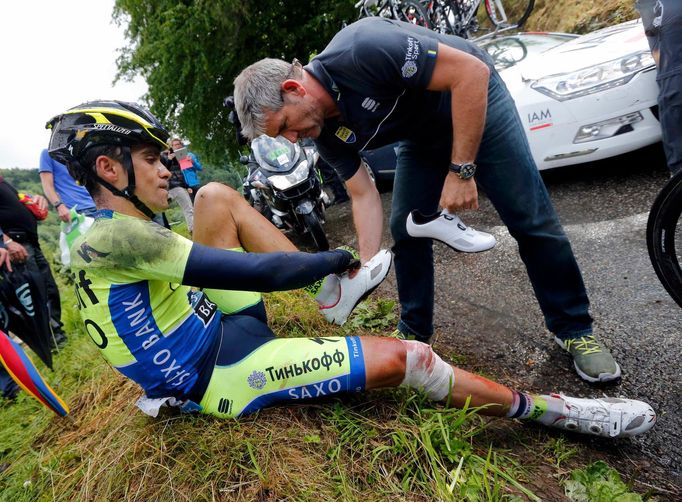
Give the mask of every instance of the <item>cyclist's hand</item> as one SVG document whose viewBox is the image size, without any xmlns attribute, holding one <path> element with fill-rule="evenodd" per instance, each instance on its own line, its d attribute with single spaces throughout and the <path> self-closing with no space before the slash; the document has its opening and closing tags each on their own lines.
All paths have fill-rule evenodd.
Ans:
<svg viewBox="0 0 682 502">
<path fill-rule="evenodd" d="M 349 264 L 346 270 L 346 273 L 347 271 L 350 278 L 356 277 L 355 276 L 359 271 L 361 267 L 361 262 L 357 259 L 353 259 Z"/>
<path fill-rule="evenodd" d="M 337 251 L 342 251 L 346 256 L 347 254 L 348 262 L 343 265 L 343 269 L 339 274 L 347 273 L 350 278 L 354 277 L 357 273 L 361 267 L 361 263 L 359 259 L 351 252 L 349 248 L 340 247 L 342 248 L 337 248 Z"/>
<path fill-rule="evenodd" d="M 467 180 L 463 180 L 455 173 L 449 173 L 446 178 L 440 200 L 440 206 L 450 212 L 454 212 L 464 209 L 478 209 L 478 196 L 476 183 L 473 178 Z"/>
</svg>

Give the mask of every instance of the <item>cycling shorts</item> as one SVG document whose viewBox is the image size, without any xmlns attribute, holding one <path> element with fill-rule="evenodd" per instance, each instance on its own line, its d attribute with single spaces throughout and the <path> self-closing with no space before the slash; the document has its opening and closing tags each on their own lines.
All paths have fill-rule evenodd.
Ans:
<svg viewBox="0 0 682 502">
<path fill-rule="evenodd" d="M 359 337 L 299 338 L 276 338 L 264 320 L 254 316 L 234 314 L 222 317 L 220 346 L 211 376 L 200 403 L 202 412 L 220 417 L 235 417 L 245 415 L 276 403 L 321 397 L 342 392 L 363 392 L 365 387 L 365 367 L 361 343 Z"/>
</svg>

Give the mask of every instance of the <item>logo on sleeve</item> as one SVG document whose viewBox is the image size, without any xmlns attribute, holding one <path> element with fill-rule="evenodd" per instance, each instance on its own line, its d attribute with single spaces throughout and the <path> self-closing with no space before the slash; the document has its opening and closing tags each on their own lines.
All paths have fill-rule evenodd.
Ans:
<svg viewBox="0 0 682 502">
<path fill-rule="evenodd" d="M 356 142 L 356 137 L 355 133 L 351 130 L 344 126 L 340 126 L 335 132 L 335 136 L 345 143 L 351 144 Z"/>
<path fill-rule="evenodd" d="M 403 66 L 401 70 L 403 77 L 408 78 L 410 78 L 416 74 L 418 69 L 416 63 L 413 61 L 406 61 Z"/>
<path fill-rule="evenodd" d="M 418 69 L 416 61 L 417 61 L 421 50 L 419 41 L 412 37 L 407 36 L 407 46 L 405 56 L 405 62 L 401 69 L 401 72 L 404 78 L 411 78 L 417 73 Z"/>
</svg>

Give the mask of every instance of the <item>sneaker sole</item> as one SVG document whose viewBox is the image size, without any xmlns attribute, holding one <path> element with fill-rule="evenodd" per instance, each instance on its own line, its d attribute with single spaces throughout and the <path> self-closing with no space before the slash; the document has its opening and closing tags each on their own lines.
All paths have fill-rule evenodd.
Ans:
<svg viewBox="0 0 682 502">
<path fill-rule="evenodd" d="M 598 378 L 592 377 L 581 371 L 577 364 L 574 361 L 574 367 L 579 376 L 583 379 L 591 383 L 601 383 L 613 381 L 618 380 L 621 376 L 621 371 L 620 366 L 616 363 L 616 373 L 601 373 Z"/>
<path fill-rule="evenodd" d="M 439 239 L 434 237 L 416 237 L 419 238 L 429 238 L 436 241 L 440 242 L 445 245 L 457 252 L 471 254 L 479 253 L 491 250 L 496 246 L 497 242 L 495 241 L 492 246 L 484 249 L 476 250 L 465 250 L 459 249 L 451 245 L 445 241 Z"/>
<path fill-rule="evenodd" d="M 435 237 L 427 236 L 415 236 L 411 234 L 409 228 L 406 228 L 408 235 L 413 238 L 428 238 L 439 242 L 458 252 L 471 254 L 483 252 L 493 249 L 497 243 L 496 238 L 493 243 L 490 247 L 484 249 L 476 250 L 467 250 L 459 249 L 453 246 L 447 242 L 442 240 Z M 413 225 L 418 226 L 414 222 Z"/>
<path fill-rule="evenodd" d="M 616 361 L 616 369 L 615 373 L 600 373 L 599 377 L 595 377 L 588 375 L 581 370 L 578 366 L 574 360 L 574 367 L 577 373 L 582 379 L 591 383 L 608 382 L 616 380 L 621 377 L 621 369 L 618 363 Z M 555 338 L 556 343 L 572 358 L 573 358 L 571 354 L 567 351 L 563 342 L 560 338 L 556 337 Z"/>
<path fill-rule="evenodd" d="M 363 301 L 377 289 L 383 282 L 386 278 L 391 269 L 393 261 L 392 257 L 388 267 L 388 268 L 384 277 L 378 284 L 371 288 L 366 291 L 355 303 L 351 309 L 349 315 L 340 323 L 338 323 L 335 317 L 331 322 L 338 325 L 343 325 L 345 323 L 359 303 Z"/>
</svg>

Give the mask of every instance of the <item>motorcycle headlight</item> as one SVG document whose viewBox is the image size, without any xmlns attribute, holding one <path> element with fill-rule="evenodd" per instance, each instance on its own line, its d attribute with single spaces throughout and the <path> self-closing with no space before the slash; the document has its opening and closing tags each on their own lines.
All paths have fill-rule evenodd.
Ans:
<svg viewBox="0 0 682 502">
<path fill-rule="evenodd" d="M 269 180 L 276 189 L 285 190 L 293 186 L 300 184 L 308 178 L 309 170 L 309 165 L 307 160 L 303 160 L 296 168 L 293 172 L 285 175 L 277 175 L 269 177 Z"/>
<path fill-rule="evenodd" d="M 599 92 L 626 84 L 638 73 L 654 65 L 654 60 L 649 51 L 640 51 L 627 56 L 573 72 L 548 76 L 537 80 L 530 87 L 558 101 L 564 101 Z"/>
</svg>

